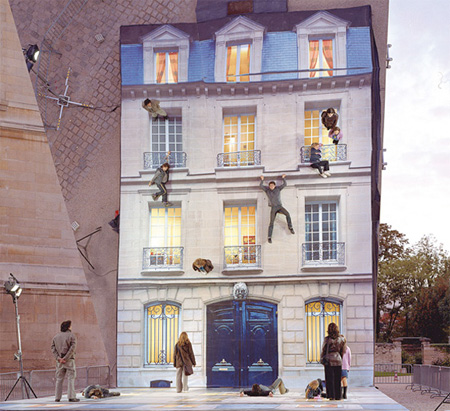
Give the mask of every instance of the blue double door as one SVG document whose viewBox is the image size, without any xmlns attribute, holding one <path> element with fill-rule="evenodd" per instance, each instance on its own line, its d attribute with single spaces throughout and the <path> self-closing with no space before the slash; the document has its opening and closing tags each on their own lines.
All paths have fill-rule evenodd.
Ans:
<svg viewBox="0 0 450 411">
<path fill-rule="evenodd" d="M 208 305 L 207 310 L 207 387 L 248 387 L 255 383 L 270 385 L 278 376 L 277 310 L 277 305 L 266 302 L 253 300 L 231 300 Z"/>
</svg>

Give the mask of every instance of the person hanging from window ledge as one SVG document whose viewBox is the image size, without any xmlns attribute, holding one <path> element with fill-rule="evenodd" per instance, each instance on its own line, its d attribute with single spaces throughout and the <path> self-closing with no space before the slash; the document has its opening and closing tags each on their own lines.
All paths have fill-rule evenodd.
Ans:
<svg viewBox="0 0 450 411">
<path fill-rule="evenodd" d="M 277 378 L 270 386 L 266 386 L 261 384 L 253 384 L 251 389 L 245 390 L 241 390 L 240 395 L 242 398 L 244 395 L 251 396 L 268 396 L 272 397 L 277 388 L 283 396 L 290 391 L 286 388 L 281 378 Z"/>
<path fill-rule="evenodd" d="M 170 166 L 168 163 L 164 163 L 161 167 L 157 168 L 156 172 L 149 184 L 149 186 L 156 184 L 160 191 L 152 195 L 153 200 L 156 201 L 162 195 L 162 201 L 165 207 L 169 207 L 174 205 L 168 201 L 168 196 L 166 186 L 165 186 L 168 181 L 169 177 L 169 170 Z"/>
<path fill-rule="evenodd" d="M 263 185 L 264 176 L 259 177 L 261 180 L 260 185 L 261 189 L 265 192 L 269 200 L 269 205 L 271 209 L 270 221 L 268 231 L 268 242 L 272 244 L 272 235 L 274 222 L 277 214 L 280 213 L 286 215 L 287 224 L 289 229 L 292 234 L 295 234 L 292 224 L 292 221 L 289 213 L 282 205 L 280 195 L 281 190 L 286 187 L 285 174 L 281 175 L 283 182 L 281 186 L 277 187 L 275 181 L 270 181 L 268 186 Z"/>
<path fill-rule="evenodd" d="M 146 110 L 151 114 L 152 118 L 156 119 L 159 116 L 163 118 L 164 120 L 168 120 L 168 116 L 166 112 L 160 106 L 160 102 L 154 99 L 152 100 L 148 99 L 143 100 L 142 107 Z"/>
</svg>

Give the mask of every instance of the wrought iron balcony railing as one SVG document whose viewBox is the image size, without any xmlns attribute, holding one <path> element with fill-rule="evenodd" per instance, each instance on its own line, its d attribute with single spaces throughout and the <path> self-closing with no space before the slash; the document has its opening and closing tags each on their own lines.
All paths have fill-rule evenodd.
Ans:
<svg viewBox="0 0 450 411">
<path fill-rule="evenodd" d="M 172 168 L 181 168 L 186 167 L 186 157 L 187 157 L 185 152 L 172 152 L 167 159 L 167 152 L 144 152 L 144 169 L 155 169 L 159 167 L 164 163 L 168 161 Z"/>
<path fill-rule="evenodd" d="M 219 153 L 217 156 L 217 167 L 233 167 L 248 166 L 261 165 L 261 150 L 253 150 L 251 151 L 245 151 L 225 153 Z"/>
<path fill-rule="evenodd" d="M 245 246 L 230 246 L 224 247 L 224 269 L 234 269 L 257 268 L 261 268 L 261 245 L 247 245 Z"/>
<path fill-rule="evenodd" d="M 322 160 L 327 160 L 331 162 L 338 161 L 347 161 L 347 144 L 337 144 L 339 145 L 331 144 L 328 145 L 323 145 L 321 148 Z M 301 149 L 301 163 L 310 163 L 310 158 L 311 146 L 302 146 Z"/>
<path fill-rule="evenodd" d="M 345 265 L 345 242 L 312 242 L 302 244 L 302 265 L 305 266 L 328 265 Z"/>
<path fill-rule="evenodd" d="M 146 270 L 150 269 L 159 270 L 173 270 L 182 269 L 183 265 L 183 257 L 184 247 L 149 247 L 143 249 L 143 269 Z"/>
</svg>

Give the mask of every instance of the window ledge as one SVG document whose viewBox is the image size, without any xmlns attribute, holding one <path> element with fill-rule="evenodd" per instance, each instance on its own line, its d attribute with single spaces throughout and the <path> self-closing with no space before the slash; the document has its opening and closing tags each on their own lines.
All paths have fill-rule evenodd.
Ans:
<svg viewBox="0 0 450 411">
<path fill-rule="evenodd" d="M 159 269 L 151 269 L 143 270 L 141 271 L 141 275 L 147 276 L 158 275 L 172 276 L 173 275 L 182 275 L 186 272 L 178 268 L 176 269 L 165 268 L 167 269 L 161 268 Z"/>
<path fill-rule="evenodd" d="M 301 270 L 305 272 L 316 272 L 320 271 L 324 272 L 341 271 L 345 271 L 347 270 L 347 266 L 343 265 L 337 265 L 339 264 L 333 265 L 331 264 L 329 265 L 322 264 L 322 265 L 317 264 L 319 265 L 305 265 L 301 267 Z"/>
<path fill-rule="evenodd" d="M 229 268 L 222 270 L 223 275 L 224 274 L 239 274 L 243 273 L 248 274 L 258 274 L 263 272 L 263 269 L 259 267 L 244 267 L 240 266 L 240 267 L 233 268 Z"/>
</svg>

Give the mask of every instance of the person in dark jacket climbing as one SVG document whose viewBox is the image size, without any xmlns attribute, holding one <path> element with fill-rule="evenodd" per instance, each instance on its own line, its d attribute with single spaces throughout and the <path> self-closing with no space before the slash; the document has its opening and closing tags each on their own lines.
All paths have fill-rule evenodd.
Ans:
<svg viewBox="0 0 450 411">
<path fill-rule="evenodd" d="M 162 166 L 157 169 L 155 174 L 149 184 L 149 186 L 156 184 L 160 191 L 152 195 L 153 200 L 156 201 L 161 195 L 164 206 L 168 207 L 172 205 L 172 203 L 168 202 L 168 196 L 166 186 L 167 181 L 168 183 L 169 175 L 169 170 L 170 166 L 168 163 L 164 163 Z"/>
<path fill-rule="evenodd" d="M 275 181 L 270 181 L 268 186 L 263 185 L 264 176 L 259 177 L 261 180 L 260 185 L 261 189 L 265 192 L 268 198 L 271 209 L 270 221 L 268 231 L 268 242 L 272 244 L 272 239 L 273 227 L 276 215 L 279 213 L 284 214 L 286 217 L 288 227 L 291 233 L 295 234 L 292 224 L 292 221 L 289 212 L 282 206 L 280 194 L 281 190 L 286 187 L 285 173 L 281 176 L 283 183 L 277 188 Z"/>
</svg>

